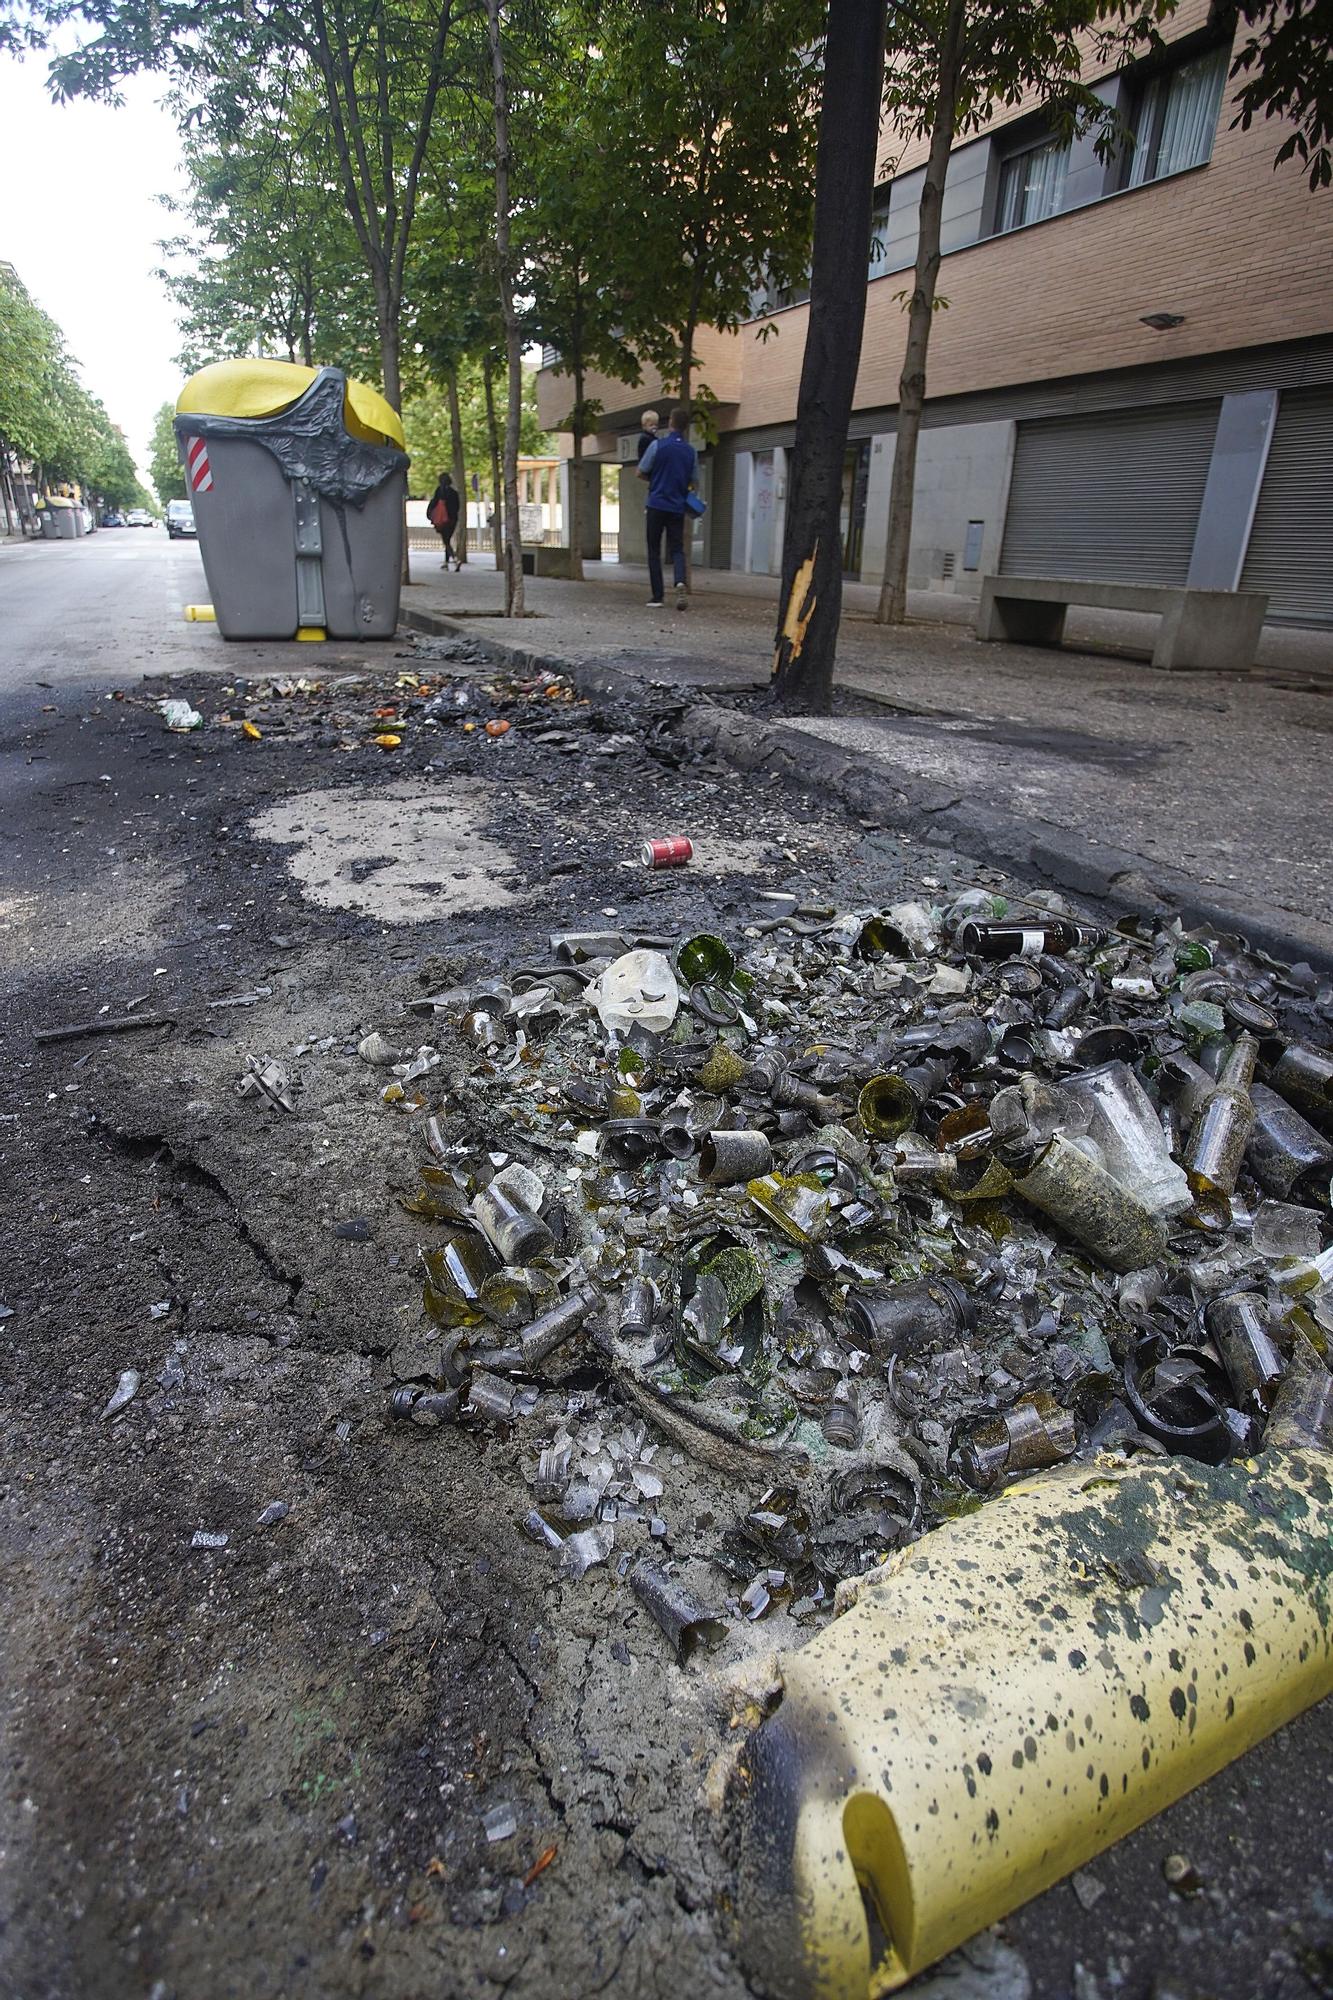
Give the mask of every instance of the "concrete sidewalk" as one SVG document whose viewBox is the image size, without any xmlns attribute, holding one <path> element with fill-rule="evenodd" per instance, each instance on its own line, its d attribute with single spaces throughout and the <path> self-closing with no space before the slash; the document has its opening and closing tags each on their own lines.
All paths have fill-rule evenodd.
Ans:
<svg viewBox="0 0 1333 2000">
<path fill-rule="evenodd" d="M 879 817 L 980 854 L 993 853 L 1109 900 L 1190 908 L 1297 955 L 1333 963 L 1333 827 L 1327 807 L 1333 710 L 1333 634 L 1265 630 L 1262 671 L 1251 679 L 1208 674 L 1168 674 L 1119 655 L 980 644 L 958 620 L 968 609 L 957 598 L 916 597 L 911 626 L 890 630 L 872 624 L 873 591 L 849 587 L 839 653 L 838 687 L 853 699 L 832 717 L 777 721 L 761 710 L 727 716 L 726 704 L 768 683 L 775 580 L 701 572 L 689 612 L 649 611 L 643 572 L 617 565 L 583 585 L 528 578 L 528 619 L 498 618 L 501 583 L 489 560 L 448 576 L 426 555 L 413 561 L 415 586 L 404 595 L 404 620 L 440 630 L 440 620 L 487 644 L 586 670 L 594 667 L 698 690 L 724 704 L 693 717 L 693 733 L 738 763 L 799 769 Z"/>
</svg>

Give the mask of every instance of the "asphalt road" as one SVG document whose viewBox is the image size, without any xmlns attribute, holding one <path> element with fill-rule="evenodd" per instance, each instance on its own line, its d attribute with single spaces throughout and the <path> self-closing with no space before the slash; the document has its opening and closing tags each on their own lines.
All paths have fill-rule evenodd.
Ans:
<svg viewBox="0 0 1333 2000">
<path fill-rule="evenodd" d="M 728 1945 L 729 1861 L 705 1799 L 770 1647 L 799 1636 L 772 1619 L 739 1634 L 720 1674 L 681 1673 L 609 1569 L 567 1586 L 521 1534 L 528 1439 L 386 1424 L 399 1347 L 420 1335 L 419 1223 L 396 1198 L 415 1184 L 413 1132 L 355 1050 L 369 1027 L 412 1045 L 427 1029 L 404 1005 L 421 991 L 532 958 L 551 926 L 731 930 L 765 887 L 850 906 L 973 879 L 976 864 L 864 830 L 845 810 L 779 785 L 749 782 L 740 843 L 733 776 L 649 758 L 619 712 L 568 756 L 527 733 L 412 736 L 392 759 L 372 746 L 403 666 L 430 662 L 402 647 L 230 647 L 180 611 L 205 594 L 197 550 L 158 531 L 104 531 L 83 543 L 0 550 L 0 1306 L 0 1748 L 0 1990 L 31 2000 L 420 2000 L 751 1995 Z M 934 2000 L 1302 2000 L 1331 1991 L 1330 1704 L 1270 1741 L 942 1969 Z M 648 800 L 719 855 L 718 865 L 659 877 L 627 870 Z M 728 1522 L 758 1497 L 673 1463 L 665 1508 L 692 1556 L 702 1521 Z M 409 924 L 394 916 L 393 851 L 446 803 L 453 850 L 421 861 L 411 894 L 447 884 L 437 912 Z M 137 1006 L 176 1027 L 37 1047 L 31 1030 Z M 247 1053 L 273 1054 L 293 1070 L 297 1111 L 282 1117 L 236 1095 Z M 351 672 L 360 692 L 256 699 L 242 677 Z M 168 736 L 153 705 L 166 692 L 192 696 L 209 720 L 197 736 Z M 439 1070 L 441 1106 L 465 1107 L 473 1057 L 451 1045 Z M 1203 1886 L 1177 1898 L 1161 1877 L 1170 1853 L 1192 1859 Z M 142 1386 L 114 1421 L 101 1415 L 123 1369 Z M 517 1832 L 492 1844 L 481 1814 L 510 1805 Z M 337 1239 L 334 1225 L 360 1217 L 368 1240 Z M 223 721 L 249 707 L 260 741 Z M 291 1514 L 261 1530 L 261 1512 L 280 1499 Z"/>
<path fill-rule="evenodd" d="M 185 604 L 208 599 L 197 543 L 172 539 L 160 528 L 104 530 L 75 542 L 33 542 L 0 546 L 0 701 L 37 679 L 57 684 L 106 676 L 119 686 L 153 673 L 208 664 L 208 652 L 219 643 L 211 628 L 189 624 L 182 616 Z"/>
</svg>

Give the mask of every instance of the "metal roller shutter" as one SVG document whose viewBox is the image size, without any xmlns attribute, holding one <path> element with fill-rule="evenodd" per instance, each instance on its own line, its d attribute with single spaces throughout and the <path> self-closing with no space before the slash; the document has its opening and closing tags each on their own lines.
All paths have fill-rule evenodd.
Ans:
<svg viewBox="0 0 1333 2000">
<path fill-rule="evenodd" d="M 1333 626 L 1333 389 L 1283 391 L 1242 576 L 1242 588 L 1268 592 L 1270 620 L 1313 626 Z"/>
<path fill-rule="evenodd" d="M 1000 568 L 1008 574 L 1183 585 L 1186 580 L 1221 402 L 1209 401 L 1019 423 Z"/>
</svg>

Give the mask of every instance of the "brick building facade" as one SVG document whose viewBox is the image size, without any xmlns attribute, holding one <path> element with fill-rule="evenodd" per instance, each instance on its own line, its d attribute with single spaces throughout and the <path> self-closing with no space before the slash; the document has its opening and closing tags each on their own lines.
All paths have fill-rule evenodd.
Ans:
<svg viewBox="0 0 1333 2000">
<path fill-rule="evenodd" d="M 1225 79 L 1232 48 L 1211 28 L 1208 0 L 1185 0 L 1170 23 L 1167 55 L 1109 74 L 1090 61 L 1085 76 L 1136 135 L 1134 147 L 1103 163 L 1090 138 L 1062 146 L 1043 125 L 1039 105 L 1017 104 L 953 149 L 946 186 L 939 311 L 933 329 L 910 558 L 912 586 L 974 593 L 991 570 L 1267 589 L 1274 618 L 1333 626 L 1333 192 L 1311 193 L 1297 164 L 1272 165 L 1283 131 L 1273 120 L 1240 131 Z M 718 399 L 719 441 L 703 462 L 710 512 L 697 531 L 697 557 L 713 566 L 776 572 L 807 309 L 800 301 L 756 296 L 754 320 L 734 333 L 701 336 L 699 375 Z M 924 147 L 902 148 L 886 130 L 869 262 L 866 324 L 844 475 L 844 564 L 849 575 L 876 582 L 882 574 L 895 421 Z M 586 390 L 606 411 L 593 462 L 625 458 L 621 553 L 633 559 L 643 538 L 631 456 L 640 408 L 670 401 L 651 374 L 638 389 L 593 377 Z M 538 377 L 543 420 L 557 422 L 570 392 L 555 363 Z"/>
</svg>

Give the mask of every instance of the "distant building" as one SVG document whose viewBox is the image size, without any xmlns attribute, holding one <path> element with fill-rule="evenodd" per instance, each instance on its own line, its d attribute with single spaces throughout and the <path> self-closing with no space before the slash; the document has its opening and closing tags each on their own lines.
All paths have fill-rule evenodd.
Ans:
<svg viewBox="0 0 1333 2000">
<path fill-rule="evenodd" d="M 1069 145 L 1053 137 L 1035 103 L 1004 109 L 987 129 L 954 149 L 946 183 L 939 311 L 933 327 L 910 559 L 911 585 L 974 594 L 988 571 L 1265 589 L 1276 620 L 1333 627 L 1333 191 L 1311 193 L 1297 163 L 1272 165 L 1284 128 L 1273 119 L 1240 131 L 1227 95 L 1232 33 L 1216 29 L 1207 0 L 1185 0 L 1169 25 L 1167 54 L 1112 75 L 1089 64 L 1086 77 L 1135 132 L 1135 145 L 1112 163 L 1098 160 L 1092 136 Z M 703 464 L 709 511 L 696 534 L 696 556 L 713 567 L 773 573 L 780 568 L 786 476 L 808 312 L 802 294 L 755 296 L 753 321 L 732 335 L 703 334 L 698 373 L 718 398 L 719 443 Z M 896 170 L 877 190 L 864 343 L 842 482 L 844 570 L 864 582 L 881 580 L 905 322 L 900 295 L 911 285 L 925 145 L 903 148 L 884 133 Z M 589 452 L 624 465 L 621 490 L 635 492 L 633 457 L 640 409 L 670 400 L 651 370 L 637 388 L 590 376 L 584 392 L 607 412 Z M 552 355 L 538 377 L 539 414 L 549 427 L 569 405 L 569 387 Z M 642 507 L 623 508 L 622 555 L 641 556 Z"/>
</svg>

